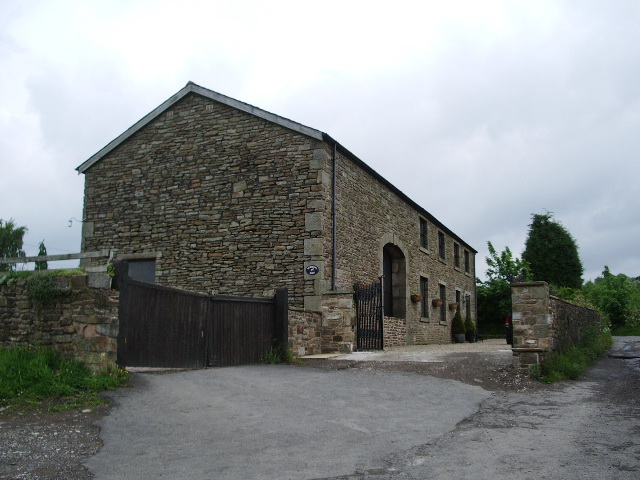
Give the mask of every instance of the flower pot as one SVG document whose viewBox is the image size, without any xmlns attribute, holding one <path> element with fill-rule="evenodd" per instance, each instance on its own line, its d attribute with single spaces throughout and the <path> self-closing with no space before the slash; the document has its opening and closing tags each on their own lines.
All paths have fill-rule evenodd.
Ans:
<svg viewBox="0 0 640 480">
<path fill-rule="evenodd" d="M 453 338 L 455 343 L 464 343 L 465 341 L 465 334 L 453 334 Z"/>
<path fill-rule="evenodd" d="M 457 310 L 458 306 L 458 303 L 450 303 L 449 305 L 449 309 L 453 311 Z"/>
<path fill-rule="evenodd" d="M 423 300 L 423 296 L 418 294 L 413 294 L 415 295 L 411 295 L 411 300 L 413 303 L 417 303 L 422 301 Z"/>
<path fill-rule="evenodd" d="M 440 307 L 443 303 L 443 301 L 439 299 L 433 299 L 432 302 L 433 307 Z"/>
<path fill-rule="evenodd" d="M 472 343 L 474 343 L 476 340 L 476 332 L 474 331 L 470 331 L 472 332 L 468 332 L 465 334 L 467 342 Z"/>
</svg>

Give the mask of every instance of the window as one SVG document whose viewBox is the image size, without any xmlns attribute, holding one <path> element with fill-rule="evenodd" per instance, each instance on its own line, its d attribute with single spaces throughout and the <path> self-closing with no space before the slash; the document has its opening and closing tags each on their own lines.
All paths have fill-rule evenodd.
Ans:
<svg viewBox="0 0 640 480">
<path fill-rule="evenodd" d="M 425 219 L 421 218 L 419 219 L 420 225 L 420 247 L 425 248 L 423 249 L 428 249 L 428 229 L 427 222 Z"/>
<path fill-rule="evenodd" d="M 466 273 L 470 273 L 470 258 L 469 251 L 465 250 L 464 251 L 464 269 Z"/>
<path fill-rule="evenodd" d="M 429 316 L 428 299 L 428 279 L 424 277 L 420 277 L 420 295 L 423 297 L 420 303 L 421 307 L 421 317 L 425 318 Z"/>
<path fill-rule="evenodd" d="M 462 297 L 461 292 L 460 290 L 456 290 L 456 302 L 458 306 L 459 311 L 463 310 L 462 309 Z"/>
<path fill-rule="evenodd" d="M 446 286 L 440 283 L 439 288 L 439 293 L 441 302 L 440 309 L 440 322 L 446 323 L 447 319 L 446 316 L 446 307 L 447 309 L 446 300 Z"/>
<path fill-rule="evenodd" d="M 456 268 L 460 268 L 460 247 L 458 243 L 454 243 L 454 264 Z"/>
<path fill-rule="evenodd" d="M 438 232 L 438 242 L 439 254 L 440 258 L 444 260 L 446 259 L 445 246 L 445 236 L 443 232 Z"/>
<path fill-rule="evenodd" d="M 149 283 L 155 283 L 156 260 L 128 260 L 129 270 L 128 274 L 132 279 L 141 281 Z"/>
</svg>

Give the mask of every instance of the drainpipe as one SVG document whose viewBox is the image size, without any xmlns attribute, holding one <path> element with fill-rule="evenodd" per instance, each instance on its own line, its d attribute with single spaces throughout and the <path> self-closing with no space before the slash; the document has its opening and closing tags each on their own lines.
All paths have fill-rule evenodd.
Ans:
<svg viewBox="0 0 640 480">
<path fill-rule="evenodd" d="M 332 291 L 336 291 L 337 264 L 337 236 L 336 213 L 336 188 L 337 178 L 336 174 L 337 160 L 337 144 L 334 140 L 333 144 L 332 167 L 332 282 L 331 287 Z"/>
</svg>

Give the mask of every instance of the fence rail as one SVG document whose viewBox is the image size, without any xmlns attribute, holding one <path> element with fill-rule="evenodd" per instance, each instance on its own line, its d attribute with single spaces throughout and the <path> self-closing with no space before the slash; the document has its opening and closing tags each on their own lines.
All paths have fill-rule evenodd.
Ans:
<svg viewBox="0 0 640 480">
<path fill-rule="evenodd" d="M 31 256 L 7 258 L 0 258 L 0 264 L 30 263 L 31 262 L 58 261 L 91 258 L 109 258 L 111 255 L 111 250 L 106 249 L 106 250 L 97 251 L 55 255 Z"/>
</svg>

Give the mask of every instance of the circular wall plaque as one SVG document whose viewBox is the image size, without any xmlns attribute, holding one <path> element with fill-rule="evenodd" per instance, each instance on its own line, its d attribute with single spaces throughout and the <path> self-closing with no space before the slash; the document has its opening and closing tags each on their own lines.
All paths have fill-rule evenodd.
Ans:
<svg viewBox="0 0 640 480">
<path fill-rule="evenodd" d="M 319 271 L 319 267 L 315 265 L 310 265 L 306 267 L 306 273 L 310 275 L 316 275 Z"/>
</svg>

